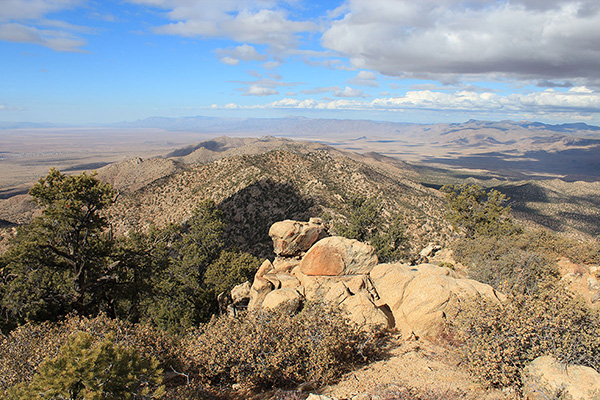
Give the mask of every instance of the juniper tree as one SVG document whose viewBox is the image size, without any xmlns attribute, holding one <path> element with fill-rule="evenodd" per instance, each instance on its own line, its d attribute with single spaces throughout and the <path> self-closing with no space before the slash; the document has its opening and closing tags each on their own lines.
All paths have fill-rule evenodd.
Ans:
<svg viewBox="0 0 600 400">
<path fill-rule="evenodd" d="M 481 186 L 474 184 L 461 184 L 450 186 L 444 186 L 440 189 L 446 194 L 447 206 L 446 219 L 457 229 L 462 229 L 467 237 L 471 238 L 477 235 L 490 236 L 499 236 L 512 234 L 518 232 L 519 228 L 514 222 L 510 214 L 511 210 L 510 206 L 505 205 L 506 196 L 500 192 L 494 189 L 486 192 Z"/>
</svg>

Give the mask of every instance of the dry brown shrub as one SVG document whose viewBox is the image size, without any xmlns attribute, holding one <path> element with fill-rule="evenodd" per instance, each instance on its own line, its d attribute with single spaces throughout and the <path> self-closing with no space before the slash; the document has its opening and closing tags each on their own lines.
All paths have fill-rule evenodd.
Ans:
<svg viewBox="0 0 600 400">
<path fill-rule="evenodd" d="M 491 387 L 521 387 L 521 371 L 526 364 L 539 356 L 549 354 L 564 362 L 589 366 L 598 370 L 600 366 L 600 315 L 571 293 L 553 286 L 542 288 L 536 296 L 521 294 L 512 297 L 504 304 L 500 305 L 481 299 L 468 305 L 463 306 L 452 328 L 455 339 L 462 344 L 461 351 L 471 372 L 483 382 Z"/>
<path fill-rule="evenodd" d="M 320 384 L 329 383 L 358 363 L 364 362 L 374 357 L 379 344 L 374 335 L 362 331 L 347 321 L 340 311 L 308 304 L 297 316 L 290 316 L 284 313 L 264 312 L 251 312 L 241 317 L 222 317 L 214 319 L 199 330 L 190 333 L 183 343 L 183 349 L 191 369 L 195 370 L 202 381 L 214 386 L 229 386 L 236 383 L 246 387 L 250 386 L 262 388 L 277 387 L 285 387 L 309 381 L 316 381 Z"/>
</svg>

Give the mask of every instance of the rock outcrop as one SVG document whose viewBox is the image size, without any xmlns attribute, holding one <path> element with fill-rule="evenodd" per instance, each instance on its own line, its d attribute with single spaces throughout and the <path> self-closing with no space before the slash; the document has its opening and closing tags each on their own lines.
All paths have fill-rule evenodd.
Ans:
<svg viewBox="0 0 600 400">
<path fill-rule="evenodd" d="M 482 296 L 494 301 L 500 301 L 499 296 L 491 286 L 469 279 L 459 278 L 448 268 L 430 264 L 423 264 L 412 266 L 405 264 L 379 264 L 371 271 L 370 277 L 382 303 L 386 304 L 393 315 L 396 328 L 406 337 L 414 336 L 433 338 L 440 334 L 446 322 L 453 318 L 453 306 L 459 302 Z"/>
<path fill-rule="evenodd" d="M 276 257 L 273 262 L 266 260 L 258 270 L 252 284 L 248 283 L 235 288 L 237 301 L 243 304 L 238 298 L 240 293 L 247 293 L 248 309 L 279 309 L 291 313 L 297 312 L 305 301 L 328 303 L 343 308 L 352 320 L 366 329 L 394 328 L 400 331 L 404 337 L 434 338 L 440 334 L 448 320 L 453 318 L 453 304 L 482 296 L 495 301 L 501 301 L 500 297 L 491 286 L 475 281 L 458 277 L 451 269 L 431 264 L 422 264 L 413 266 L 406 264 L 379 264 L 374 248 L 368 244 L 341 237 L 325 237 L 326 231 L 320 219 L 312 219 L 308 223 L 289 220 L 275 223 L 268 232 L 273 240 Z"/>
<path fill-rule="evenodd" d="M 373 267 L 378 264 L 378 259 L 372 246 L 358 241 L 341 237 L 329 237 L 321 240 L 314 245 L 306 254 L 303 258 L 300 267 L 303 274 L 311 276 L 330 276 L 349 275 L 368 274 Z"/>
<path fill-rule="evenodd" d="M 326 235 L 321 219 L 311 218 L 308 223 L 296 221 L 288 220 L 278 222 L 272 225 L 269 230 L 269 235 L 273 241 L 274 252 L 278 256 L 289 257 L 298 256 L 307 251 L 313 244 Z"/>
<path fill-rule="evenodd" d="M 567 398 L 575 400 L 590 400 L 597 399 L 600 394 L 600 374 L 592 368 L 578 365 L 565 365 L 558 362 L 551 356 L 543 356 L 537 358 L 533 361 L 524 369 L 523 376 L 523 390 L 524 394 L 528 400 L 540 400 L 558 398 L 557 395 L 562 393 L 564 397 L 559 398 Z"/>
</svg>

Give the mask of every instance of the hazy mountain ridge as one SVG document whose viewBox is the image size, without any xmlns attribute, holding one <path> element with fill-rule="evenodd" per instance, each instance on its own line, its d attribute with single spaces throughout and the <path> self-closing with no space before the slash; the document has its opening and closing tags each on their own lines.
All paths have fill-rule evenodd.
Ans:
<svg viewBox="0 0 600 400">
<path fill-rule="evenodd" d="M 266 132 L 290 133 L 294 132 L 310 134 L 315 132 L 333 134 L 341 132 L 363 131 L 373 133 L 406 132 L 417 131 L 421 129 L 436 131 L 451 131 L 457 128 L 494 128 L 500 130 L 513 130 L 518 128 L 543 132 L 556 132 L 576 134 L 596 132 L 600 131 L 600 127 L 589 125 L 584 123 L 548 124 L 537 122 L 523 121 L 517 122 L 508 120 L 495 122 L 491 121 L 470 120 L 462 123 L 421 124 L 366 120 L 306 118 L 302 117 L 267 118 L 224 118 L 200 116 L 192 117 L 152 117 L 131 122 L 111 124 L 120 127 L 157 128 L 172 130 L 190 130 L 228 133 L 241 131 Z"/>
</svg>

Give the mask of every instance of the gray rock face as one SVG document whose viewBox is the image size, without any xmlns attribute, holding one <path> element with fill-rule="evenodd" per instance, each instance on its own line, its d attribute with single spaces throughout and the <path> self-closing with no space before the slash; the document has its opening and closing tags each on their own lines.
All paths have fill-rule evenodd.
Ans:
<svg viewBox="0 0 600 400">
<path fill-rule="evenodd" d="M 600 373 L 589 367 L 574 365 L 567 366 L 559 363 L 552 357 L 548 356 L 543 356 L 537 358 L 526 367 L 523 372 L 523 391 L 527 399 L 532 400 L 538 400 L 553 399 L 560 390 L 567 396 L 563 397 L 575 400 L 592 400 L 597 399 L 600 394 Z"/>
</svg>

